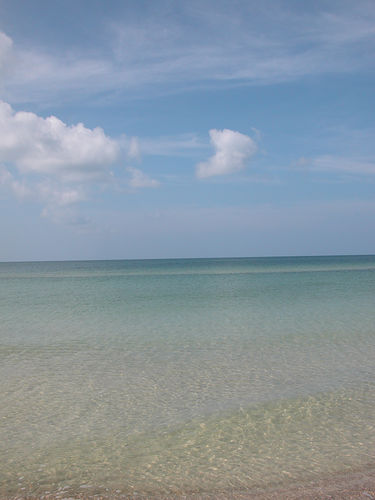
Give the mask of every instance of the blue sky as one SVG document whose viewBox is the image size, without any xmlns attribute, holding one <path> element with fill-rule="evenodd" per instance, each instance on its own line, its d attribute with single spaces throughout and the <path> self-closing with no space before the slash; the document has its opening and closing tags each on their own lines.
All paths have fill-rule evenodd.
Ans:
<svg viewBox="0 0 375 500">
<path fill-rule="evenodd" d="M 0 0 L 0 260 L 141 258 L 375 253 L 375 96 L 375 4 L 371 1 L 194 1 L 50 1 Z"/>
</svg>

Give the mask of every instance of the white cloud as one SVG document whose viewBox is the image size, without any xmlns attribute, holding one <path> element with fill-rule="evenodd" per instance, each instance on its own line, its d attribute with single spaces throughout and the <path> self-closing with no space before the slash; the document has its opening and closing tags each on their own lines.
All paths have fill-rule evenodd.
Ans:
<svg viewBox="0 0 375 500">
<path fill-rule="evenodd" d="M 219 175 L 225 175 L 240 171 L 245 168 L 247 160 L 256 153 L 257 146 L 253 139 L 246 135 L 239 132 L 227 129 L 221 130 L 212 129 L 209 133 L 211 139 L 211 143 L 216 151 L 214 155 L 205 162 L 199 163 L 196 167 L 196 175 L 200 178 L 204 178 Z"/>
<path fill-rule="evenodd" d="M 119 146 L 117 142 L 106 136 L 101 128 L 88 129 L 81 123 L 69 126 L 54 116 L 43 118 L 33 113 L 27 112 L 15 112 L 8 103 L 0 102 L 0 162 L 14 166 L 18 171 L 24 174 L 41 174 L 59 178 L 66 181 L 73 181 L 77 182 L 100 177 L 107 174 L 107 168 L 119 158 Z"/>
<path fill-rule="evenodd" d="M 140 170 L 136 168 L 132 167 L 127 167 L 127 171 L 130 173 L 131 177 L 129 184 L 132 188 L 156 188 L 161 184 L 156 180 L 151 178 L 146 174 Z"/>
<path fill-rule="evenodd" d="M 39 202 L 45 205 L 43 215 L 53 214 L 53 220 L 65 220 L 63 214 L 65 209 L 90 198 L 90 192 L 96 187 L 120 185 L 126 181 L 120 177 L 115 177 L 110 168 L 126 158 L 140 159 L 139 141 L 135 138 L 128 139 L 124 136 L 117 140 L 111 138 L 100 128 L 88 129 L 81 123 L 69 126 L 54 116 L 44 118 L 30 112 L 15 112 L 9 104 L 0 101 L 0 185 L 19 199 Z M 130 177 L 127 184 L 133 188 L 154 188 L 159 186 L 159 182 L 153 179 L 137 168 L 127 167 Z"/>
<path fill-rule="evenodd" d="M 16 198 L 23 201 L 34 201 L 41 202 L 51 207 L 64 207 L 84 201 L 87 197 L 85 191 L 84 186 L 80 185 L 73 186 L 60 182 L 49 179 L 40 180 L 39 177 L 36 179 L 22 178 L 17 178 L 3 167 L 0 170 L 0 186 L 13 193 Z"/>
<path fill-rule="evenodd" d="M 53 214 L 54 221 L 58 219 L 56 214 L 65 212 L 70 207 L 87 199 L 91 190 L 98 185 L 109 185 L 115 181 L 110 167 L 121 159 L 122 147 L 119 142 L 107 136 L 101 128 L 88 129 L 81 123 L 69 126 L 54 116 L 44 118 L 30 112 L 15 112 L 9 104 L 0 101 L 0 184 L 3 190 L 10 192 L 18 199 L 37 202 L 44 205 L 43 214 Z"/>
<path fill-rule="evenodd" d="M 62 186 L 58 184 L 51 182 L 44 181 L 36 185 L 36 191 L 39 197 L 44 200 L 47 204 L 62 207 L 75 204 L 79 202 L 84 201 L 86 197 L 84 190 L 82 186 Z"/>
</svg>

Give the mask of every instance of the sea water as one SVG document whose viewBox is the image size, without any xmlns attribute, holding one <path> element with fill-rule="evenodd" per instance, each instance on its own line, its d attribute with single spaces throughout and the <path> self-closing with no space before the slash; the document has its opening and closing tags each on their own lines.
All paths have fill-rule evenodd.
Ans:
<svg viewBox="0 0 375 500">
<path fill-rule="evenodd" d="M 242 491 L 301 482 L 362 469 L 374 464 L 375 448 L 375 256 L 262 258 L 10 263 L 0 263 L 0 493 L 2 497 L 55 495 L 62 498 L 82 494 L 90 496 L 201 494 Z"/>
</svg>

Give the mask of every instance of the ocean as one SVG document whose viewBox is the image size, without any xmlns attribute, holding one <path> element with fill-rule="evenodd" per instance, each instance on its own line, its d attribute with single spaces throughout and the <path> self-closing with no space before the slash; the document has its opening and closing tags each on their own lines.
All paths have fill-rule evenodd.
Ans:
<svg viewBox="0 0 375 500">
<path fill-rule="evenodd" d="M 101 495 L 106 497 L 228 494 L 296 484 L 372 467 L 375 455 L 375 256 L 192 259 L 0 263 L 0 496 L 4 498 L 51 495 L 58 498 Z"/>
</svg>

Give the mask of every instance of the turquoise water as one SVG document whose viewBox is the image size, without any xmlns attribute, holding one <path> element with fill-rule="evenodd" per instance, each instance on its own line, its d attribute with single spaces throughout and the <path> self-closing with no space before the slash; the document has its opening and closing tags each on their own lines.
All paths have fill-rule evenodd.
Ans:
<svg viewBox="0 0 375 500">
<path fill-rule="evenodd" d="M 375 256 L 236 259 L 184 259 L 176 260 L 0 263 L 0 495 L 8 497 L 51 494 L 63 498 L 79 494 L 104 496 L 181 494 L 236 491 L 311 480 L 338 472 L 356 471 L 373 463 L 375 456 Z"/>
</svg>

